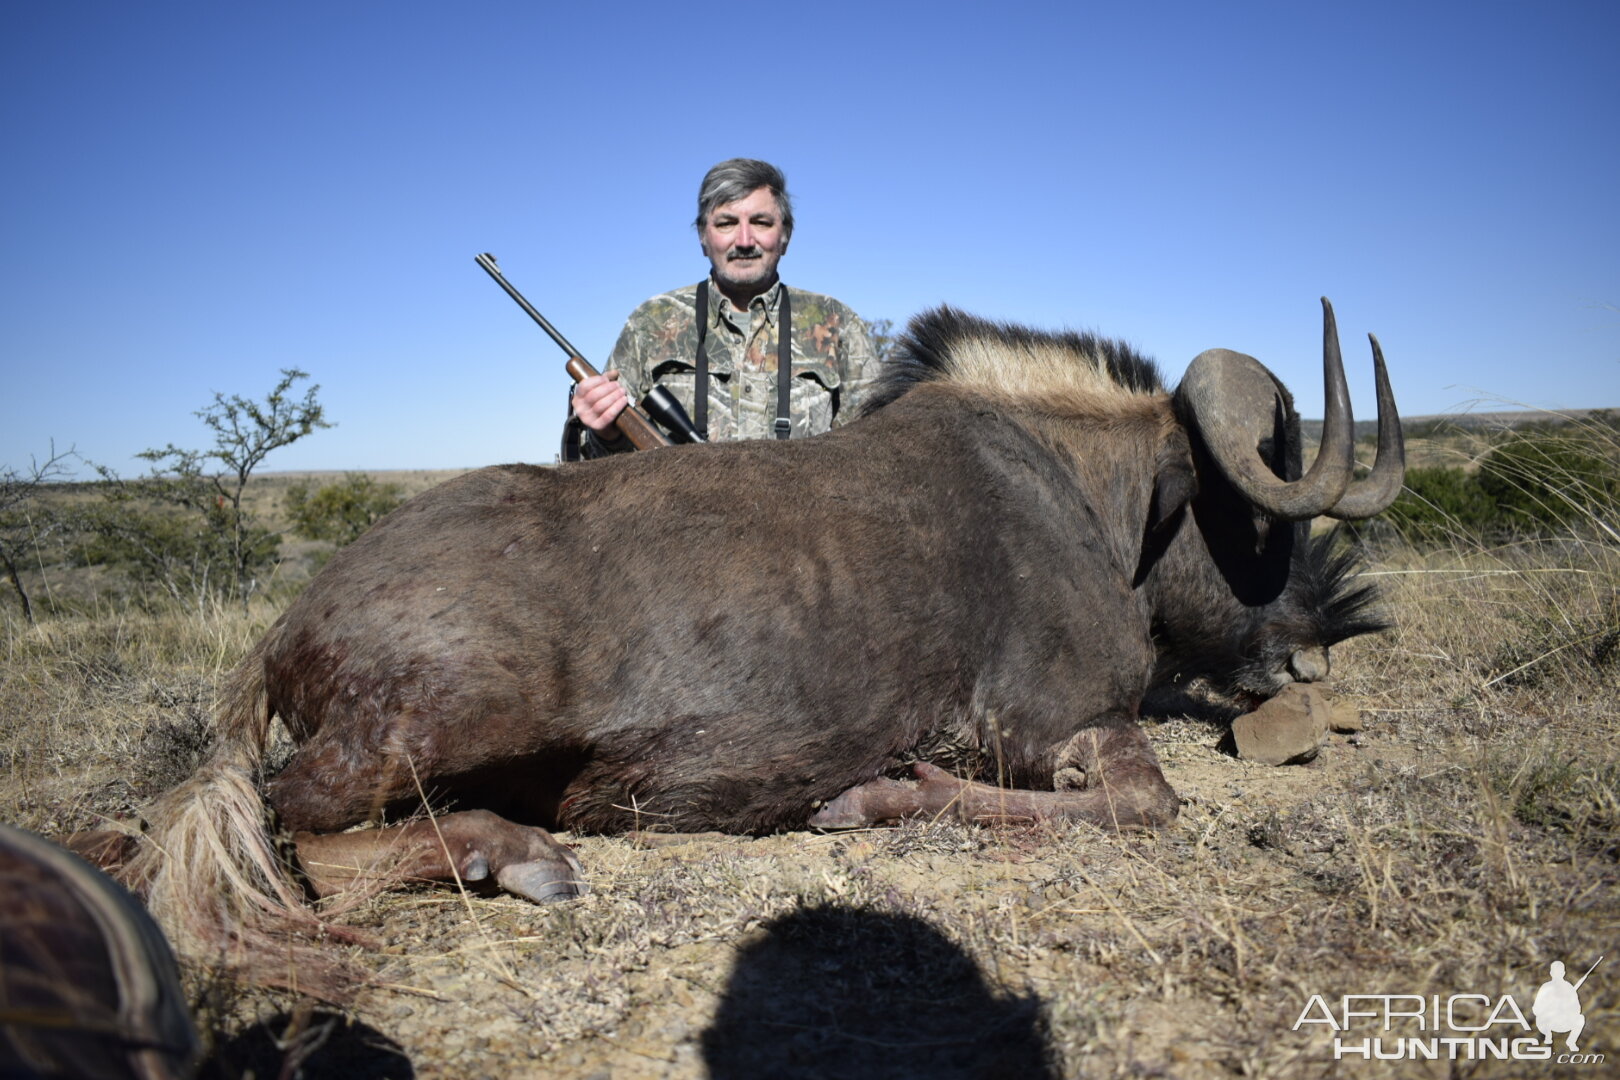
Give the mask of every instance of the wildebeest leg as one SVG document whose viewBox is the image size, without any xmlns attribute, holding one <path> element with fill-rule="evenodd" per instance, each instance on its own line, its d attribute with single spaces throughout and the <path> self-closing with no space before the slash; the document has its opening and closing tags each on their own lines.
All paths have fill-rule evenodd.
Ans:
<svg viewBox="0 0 1620 1080">
<path fill-rule="evenodd" d="M 809 825 L 825 828 L 846 828 L 897 821 L 908 818 L 950 816 L 966 821 L 986 824 L 1059 819 L 1085 821 L 1111 828 L 1155 827 L 1172 821 L 1178 810 L 1178 799 L 1164 778 L 1144 733 L 1134 724 L 1087 729 L 1070 740 L 1058 753 L 1058 779 L 1074 787 L 1051 791 L 1007 789 L 957 778 L 931 764 L 920 762 L 913 768 L 919 782 L 913 785 L 881 777 L 846 791 L 810 818 Z"/>
<path fill-rule="evenodd" d="M 484 882 L 492 875 L 501 888 L 540 903 L 574 898 L 586 892 L 581 865 L 571 851 L 541 828 L 515 824 L 487 810 L 469 810 L 393 827 L 334 834 L 297 833 L 294 837 L 300 863 L 315 892 L 325 897 L 359 884 L 405 880 Z"/>
</svg>

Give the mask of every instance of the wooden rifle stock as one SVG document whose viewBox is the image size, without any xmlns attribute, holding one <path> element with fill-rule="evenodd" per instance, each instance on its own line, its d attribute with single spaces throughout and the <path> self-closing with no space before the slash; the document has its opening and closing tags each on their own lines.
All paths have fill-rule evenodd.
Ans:
<svg viewBox="0 0 1620 1080">
<path fill-rule="evenodd" d="M 638 409 L 628 403 L 613 422 L 619 431 L 637 450 L 647 450 L 671 445 L 671 441 Z M 576 384 L 599 373 L 589 362 L 575 352 L 569 356 L 565 369 L 573 378 Z"/>
<path fill-rule="evenodd" d="M 474 259 L 548 335 L 569 356 L 565 368 L 576 384 L 599 373 L 504 277 L 493 255 L 483 252 Z M 670 445 L 670 440 L 640 411 L 628 404 L 613 422 L 619 431 L 638 450 L 652 449 Z"/>
</svg>

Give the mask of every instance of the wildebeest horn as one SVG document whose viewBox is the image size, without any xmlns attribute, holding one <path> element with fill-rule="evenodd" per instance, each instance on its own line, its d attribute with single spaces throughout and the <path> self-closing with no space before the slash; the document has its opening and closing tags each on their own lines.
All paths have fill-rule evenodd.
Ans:
<svg viewBox="0 0 1620 1080">
<path fill-rule="evenodd" d="M 1327 513 L 1332 517 L 1343 520 L 1357 520 L 1374 516 L 1388 507 L 1399 494 L 1404 480 L 1404 442 L 1402 428 L 1388 379 L 1381 347 L 1375 335 L 1369 334 L 1374 359 L 1378 406 L 1378 444 L 1374 464 L 1368 477 L 1351 482 L 1344 496 Z"/>
<path fill-rule="evenodd" d="M 1332 306 L 1324 296 L 1324 363 L 1325 403 L 1322 441 L 1317 457 L 1302 479 L 1290 482 L 1276 476 L 1257 449 L 1264 438 L 1282 441 L 1288 406 L 1284 390 L 1272 374 L 1253 357 L 1223 349 L 1208 350 L 1194 359 L 1177 391 L 1189 410 L 1199 433 L 1221 471 L 1246 499 L 1272 516 L 1286 520 L 1304 520 L 1323 514 L 1338 503 L 1350 484 L 1353 467 L 1353 421 Z"/>
</svg>

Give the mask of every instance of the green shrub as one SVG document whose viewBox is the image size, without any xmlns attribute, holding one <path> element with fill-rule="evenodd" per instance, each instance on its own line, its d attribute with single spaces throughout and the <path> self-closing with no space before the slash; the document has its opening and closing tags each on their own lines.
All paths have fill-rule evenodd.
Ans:
<svg viewBox="0 0 1620 1080">
<path fill-rule="evenodd" d="M 153 464 L 148 476 L 126 481 L 107 465 L 94 466 L 105 481 L 106 506 L 90 517 L 83 528 L 96 540 L 85 547 L 85 559 L 125 564 L 139 580 L 154 581 L 178 599 L 232 598 L 244 603 L 263 584 L 260 571 L 274 562 L 279 539 L 257 523 L 243 501 L 249 479 L 271 452 L 330 425 L 317 398 L 319 386 L 310 386 L 300 400 L 289 395 L 293 385 L 308 375 L 290 367 L 262 402 L 216 392 L 213 403 L 194 413 L 215 436 L 210 450 L 185 449 L 172 444 L 135 455 Z"/>
<path fill-rule="evenodd" d="M 379 483 L 365 473 L 347 473 L 342 481 L 322 486 L 311 492 L 309 484 L 295 484 L 285 495 L 285 508 L 296 532 L 310 539 L 331 541 L 340 547 L 356 539 L 372 525 L 403 502 L 403 487 L 395 483 Z"/>
<path fill-rule="evenodd" d="M 1517 438 L 1491 450 L 1482 460 L 1477 480 L 1481 489 L 1495 501 L 1502 527 L 1515 531 L 1537 533 L 1560 530 L 1594 517 L 1609 517 L 1620 500 L 1620 473 L 1614 456 L 1615 445 L 1586 431 L 1573 434 L 1536 433 Z"/>
<path fill-rule="evenodd" d="M 152 586 L 176 600 L 188 602 L 208 596 L 230 595 L 241 580 L 243 594 L 254 590 L 279 557 L 279 537 L 257 524 L 236 521 L 223 497 L 210 509 L 181 508 L 115 485 L 106 494 L 106 502 L 87 508 L 75 517 L 76 542 L 71 549 L 73 561 L 79 566 L 106 565 L 122 572 L 139 585 Z"/>
<path fill-rule="evenodd" d="M 1388 521 L 1409 540 L 1417 542 L 1435 542 L 1455 537 L 1460 534 L 1476 537 L 1484 536 L 1495 528 L 1500 514 L 1496 501 L 1480 484 L 1477 476 L 1460 468 L 1442 467 L 1420 467 L 1407 470 L 1404 490 L 1387 512 Z"/>
<path fill-rule="evenodd" d="M 1557 427 L 1527 426 L 1483 454 L 1475 471 L 1452 467 L 1413 467 L 1406 472 L 1405 489 L 1387 512 L 1383 521 L 1411 542 L 1429 545 L 1455 540 L 1492 544 L 1514 538 L 1576 534 L 1604 536 L 1611 541 L 1620 540 L 1620 440 L 1605 416 L 1602 423 L 1563 424 Z"/>
</svg>

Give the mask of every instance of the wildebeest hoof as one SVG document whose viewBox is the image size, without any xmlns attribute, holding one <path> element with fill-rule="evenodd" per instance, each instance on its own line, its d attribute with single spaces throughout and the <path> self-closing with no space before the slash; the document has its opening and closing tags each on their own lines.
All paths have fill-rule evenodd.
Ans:
<svg viewBox="0 0 1620 1080">
<path fill-rule="evenodd" d="M 575 899 L 589 891 L 584 881 L 582 865 L 571 853 L 564 852 L 561 859 L 550 859 L 512 864 L 501 868 L 496 874 L 496 882 L 503 889 L 537 903 L 547 903 Z"/>
<path fill-rule="evenodd" d="M 460 876 L 464 881 L 475 882 L 483 881 L 489 876 L 490 868 L 488 859 L 480 852 L 474 852 L 460 870 Z"/>
<path fill-rule="evenodd" d="M 808 825 L 813 828 L 830 829 L 853 828 L 868 824 L 859 805 L 858 789 L 851 789 L 826 804 L 808 819 Z"/>
<path fill-rule="evenodd" d="M 892 808 L 896 798 L 910 803 L 916 789 L 907 784 L 887 778 L 881 777 L 847 790 L 826 804 L 809 819 L 808 823 L 812 828 L 834 829 L 863 827 L 894 819 Z"/>
</svg>

